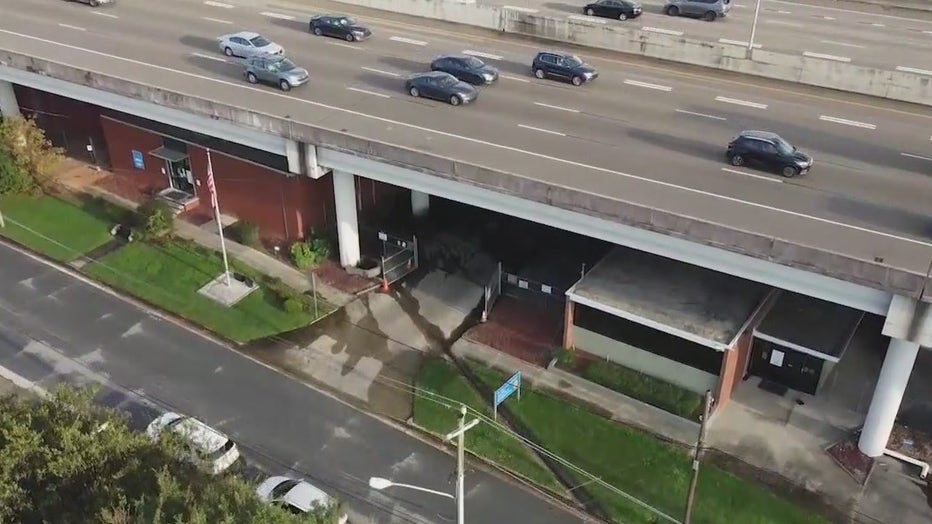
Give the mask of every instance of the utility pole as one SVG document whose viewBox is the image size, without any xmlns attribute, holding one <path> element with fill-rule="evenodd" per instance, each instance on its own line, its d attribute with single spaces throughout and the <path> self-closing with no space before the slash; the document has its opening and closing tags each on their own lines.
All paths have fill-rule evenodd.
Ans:
<svg viewBox="0 0 932 524">
<path fill-rule="evenodd" d="M 459 428 L 445 436 L 445 440 L 449 441 L 457 437 L 457 453 L 456 496 L 455 496 L 457 507 L 457 524 L 465 524 L 465 516 L 464 503 L 465 491 L 464 487 L 465 473 L 465 435 L 468 430 L 478 425 L 480 419 L 475 419 L 467 423 L 466 418 L 468 411 L 466 406 L 461 406 L 461 415 Z"/>
<path fill-rule="evenodd" d="M 700 429 L 692 464 L 692 468 L 693 472 L 689 488 L 686 506 L 685 520 L 684 524 L 691 524 L 692 514 L 699 474 L 699 468 L 701 459 L 704 452 L 706 432 L 707 426 L 711 411 L 713 400 L 711 391 L 707 390 L 705 394 L 703 414 L 700 423 Z"/>
</svg>

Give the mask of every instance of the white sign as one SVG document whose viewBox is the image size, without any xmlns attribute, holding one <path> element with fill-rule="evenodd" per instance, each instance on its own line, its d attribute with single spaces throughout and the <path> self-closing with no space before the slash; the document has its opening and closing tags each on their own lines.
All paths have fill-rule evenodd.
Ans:
<svg viewBox="0 0 932 524">
<path fill-rule="evenodd" d="M 783 362 L 784 358 L 784 352 L 776 350 L 772 350 L 769 360 L 770 364 L 778 367 L 782 367 Z"/>
</svg>

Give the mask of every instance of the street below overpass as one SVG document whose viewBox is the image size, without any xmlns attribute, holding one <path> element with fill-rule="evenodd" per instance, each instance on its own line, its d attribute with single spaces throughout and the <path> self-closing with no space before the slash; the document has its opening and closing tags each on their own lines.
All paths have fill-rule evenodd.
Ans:
<svg viewBox="0 0 932 524">
<path fill-rule="evenodd" d="M 519 174 L 530 171 L 541 180 L 768 235 L 925 273 L 932 251 L 932 223 L 927 212 L 932 190 L 927 178 L 932 170 L 932 111 L 926 108 L 634 59 L 615 54 L 579 51 L 601 70 L 601 78 L 582 88 L 532 78 L 528 66 L 538 44 L 511 38 L 495 38 L 451 30 L 448 26 L 333 4 L 317 4 L 320 10 L 357 13 L 376 33 L 371 41 L 353 44 L 309 35 L 306 20 L 315 9 L 290 6 L 247 7 L 196 1 L 124 2 L 104 11 L 52 0 L 24 3 L 0 0 L 0 47 L 121 76 L 131 69 L 135 80 L 158 85 L 184 86 L 184 91 L 219 100 L 230 99 L 257 110 L 302 121 L 321 122 L 332 128 L 365 129 L 370 136 Z M 500 84 L 484 89 L 476 105 L 456 108 L 407 96 L 403 91 L 404 76 L 423 69 L 438 52 L 475 52 L 504 72 Z M 244 85 L 241 65 L 222 56 L 215 37 L 243 29 L 256 30 L 285 46 L 288 55 L 311 72 L 311 83 L 286 95 Z M 812 173 L 791 180 L 723 163 L 724 144 L 739 130 L 750 128 L 776 131 L 816 158 Z"/>
<path fill-rule="evenodd" d="M 106 403 L 129 411 L 137 427 L 148 422 L 160 410 L 169 409 L 192 415 L 221 430 L 239 443 L 251 464 L 274 475 L 292 471 L 311 480 L 315 485 L 348 501 L 354 524 L 379 523 L 430 524 L 455 521 L 455 506 L 447 499 L 401 490 L 383 493 L 368 489 L 369 476 L 386 476 L 398 481 L 453 492 L 448 482 L 455 465 L 454 458 L 432 447 L 303 384 L 290 379 L 223 346 L 0 243 L 0 365 L 48 389 L 58 383 L 103 383 Z M 478 523 L 514 522 L 519 507 L 521 524 L 568 524 L 582 520 L 493 475 L 472 468 L 467 472 L 466 505 L 469 520 Z"/>
</svg>

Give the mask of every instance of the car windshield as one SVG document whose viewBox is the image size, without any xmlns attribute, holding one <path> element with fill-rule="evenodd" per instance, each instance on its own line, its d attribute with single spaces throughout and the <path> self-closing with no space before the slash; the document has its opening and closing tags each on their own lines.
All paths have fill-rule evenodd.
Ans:
<svg viewBox="0 0 932 524">
<path fill-rule="evenodd" d="M 443 76 L 438 79 L 437 85 L 441 87 L 451 87 L 459 81 L 455 77 L 451 76 Z"/>
<path fill-rule="evenodd" d="M 350 18 L 342 18 L 337 21 L 338 26 L 339 25 L 344 26 L 355 26 L 356 24 L 354 20 Z"/>
<path fill-rule="evenodd" d="M 259 47 L 264 47 L 270 45 L 271 42 L 267 40 L 263 37 L 261 36 L 257 36 L 251 39 L 250 40 L 250 41 L 254 46 Z"/>
<path fill-rule="evenodd" d="M 780 138 L 775 141 L 776 146 L 778 150 L 781 154 L 789 154 L 794 151 L 794 147 L 785 140 Z"/>
<path fill-rule="evenodd" d="M 565 62 L 567 66 L 574 67 L 579 66 L 583 64 L 583 61 L 577 56 L 568 56 L 566 57 L 565 58 Z"/>
<path fill-rule="evenodd" d="M 204 458 L 212 462 L 219 459 L 232 449 L 235 445 L 232 440 L 227 440 L 224 445 L 215 450 L 211 452 L 207 452 L 203 451 L 201 452 Z"/>
<path fill-rule="evenodd" d="M 484 64 L 482 61 L 474 57 L 468 57 L 463 61 L 467 67 L 471 69 L 476 69 L 481 68 Z"/>
<path fill-rule="evenodd" d="M 300 483 L 300 480 L 290 479 L 285 481 L 284 481 L 275 487 L 271 492 L 271 497 L 276 500 L 282 498 L 294 487 Z"/>
<path fill-rule="evenodd" d="M 275 62 L 272 62 L 269 67 L 269 70 L 275 72 L 285 72 L 290 71 L 296 68 L 296 66 L 293 62 L 286 58 Z"/>
</svg>

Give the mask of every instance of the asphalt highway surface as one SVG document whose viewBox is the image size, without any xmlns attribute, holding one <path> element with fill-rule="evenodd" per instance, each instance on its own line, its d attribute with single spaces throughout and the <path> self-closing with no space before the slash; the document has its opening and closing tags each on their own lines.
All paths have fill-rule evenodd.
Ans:
<svg viewBox="0 0 932 524">
<path fill-rule="evenodd" d="M 353 524 L 439 524 L 456 521 L 455 505 L 445 498 L 403 490 L 375 491 L 368 488 L 368 477 L 377 476 L 450 493 L 455 489 L 449 482 L 455 458 L 219 344 L 22 253 L 0 243 L 0 366 L 46 389 L 61 384 L 102 384 L 101 402 L 130 414 L 130 426 L 140 430 L 162 411 L 171 410 L 191 415 L 222 431 L 236 441 L 249 464 L 246 471 L 250 476 L 288 474 L 303 476 L 322 489 L 346 501 Z M 471 467 L 467 473 L 465 507 L 471 523 L 572 524 L 583 520 L 536 497 L 529 491 Z"/>
<path fill-rule="evenodd" d="M 875 6 L 829 2 L 819 5 L 780 0 L 762 0 L 754 40 L 754 48 L 797 54 L 830 61 L 849 63 L 888 70 L 925 71 L 932 77 L 932 13 L 915 11 L 888 15 Z M 649 31 L 745 47 L 749 46 L 756 5 L 755 0 L 733 0 L 731 12 L 724 18 L 711 22 L 682 17 L 671 17 L 663 13 L 664 0 L 645 0 L 641 2 L 644 9 L 642 16 L 624 21 L 588 18 L 583 13 L 583 7 L 589 0 L 478 0 L 482 4 L 514 7 L 522 11 L 565 17 L 601 24 L 618 24 L 640 28 Z"/>
<path fill-rule="evenodd" d="M 421 21 L 337 4 L 237 6 L 230 3 L 169 0 L 155 2 L 124 0 L 110 10 L 53 0 L 0 0 L 0 47 L 216 100 L 442 155 L 563 186 L 667 210 L 870 260 L 878 257 L 892 266 L 925 273 L 932 255 L 932 221 L 927 210 L 932 197 L 932 109 L 629 58 L 617 54 L 578 51 L 602 76 L 584 87 L 534 79 L 528 66 L 539 44 L 511 38 L 492 38 Z M 402 91 L 406 74 L 425 70 L 432 57 L 443 52 L 467 52 L 478 55 L 503 72 L 498 84 L 483 89 L 476 103 L 461 108 L 410 97 Z M 289 93 L 245 84 L 241 63 L 224 57 L 215 42 L 218 35 L 252 29 L 284 46 L 287 55 L 310 71 L 310 83 Z M 724 146 L 737 131 L 752 128 L 776 131 L 816 159 L 810 175 L 789 179 L 724 163 Z M 349 12 L 374 31 L 372 40 L 352 44 L 307 33 L 307 20 L 313 13 Z"/>
</svg>

